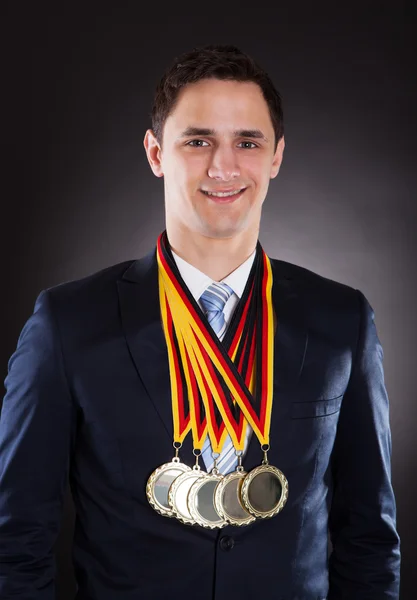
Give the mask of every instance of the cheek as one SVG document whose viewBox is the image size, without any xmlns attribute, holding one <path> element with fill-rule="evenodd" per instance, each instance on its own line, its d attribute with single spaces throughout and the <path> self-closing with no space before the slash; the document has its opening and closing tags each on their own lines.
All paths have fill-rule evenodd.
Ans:
<svg viewBox="0 0 417 600">
<path fill-rule="evenodd" d="M 173 179 L 176 185 L 183 188 L 186 187 L 192 189 L 199 188 L 207 176 L 206 162 L 203 157 L 183 157 L 179 156 L 170 164 L 169 173 L 172 181 Z"/>
<path fill-rule="evenodd" d="M 185 175 L 186 172 L 182 165 L 180 161 L 175 161 L 171 160 L 169 165 L 165 165 L 164 175 L 165 177 L 165 184 L 168 189 L 172 191 L 175 189 L 182 189 L 186 184 L 187 179 Z"/>
<path fill-rule="evenodd" d="M 253 181 L 258 187 L 264 185 L 264 182 L 268 180 L 270 175 L 270 163 L 266 161 L 264 157 L 248 157 L 247 161 L 242 161 L 240 166 L 242 175 L 243 175 Z"/>
<path fill-rule="evenodd" d="M 181 163 L 177 163 L 176 165 L 170 168 L 169 173 L 166 173 L 165 185 L 171 196 L 174 194 L 180 204 L 187 204 L 192 196 L 194 196 L 196 192 L 201 186 L 202 179 L 195 176 L 191 173 L 189 167 L 185 168 Z"/>
</svg>

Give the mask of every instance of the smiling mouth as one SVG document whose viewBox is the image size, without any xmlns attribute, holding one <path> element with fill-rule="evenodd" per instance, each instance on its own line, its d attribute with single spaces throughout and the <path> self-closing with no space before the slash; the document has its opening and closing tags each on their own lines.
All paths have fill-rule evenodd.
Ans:
<svg viewBox="0 0 417 600">
<path fill-rule="evenodd" d="M 226 192 L 218 192 L 201 190 L 205 195 L 214 199 L 232 199 L 236 198 L 242 194 L 246 189 L 247 188 L 241 188 L 233 190 Z"/>
</svg>

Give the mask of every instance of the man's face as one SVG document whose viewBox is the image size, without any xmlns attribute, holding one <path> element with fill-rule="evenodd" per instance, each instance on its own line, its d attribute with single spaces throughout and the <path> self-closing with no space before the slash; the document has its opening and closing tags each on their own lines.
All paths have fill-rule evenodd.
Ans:
<svg viewBox="0 0 417 600">
<path fill-rule="evenodd" d="M 153 161 L 145 138 L 145 145 L 154 174 L 164 177 L 165 201 L 167 221 L 207 237 L 223 239 L 231 237 L 248 229 L 258 229 L 262 205 L 267 193 L 270 179 L 277 175 L 281 163 L 284 144 L 283 137 L 274 153 L 274 131 L 267 104 L 258 85 L 252 82 L 225 81 L 214 79 L 206 79 L 186 86 L 181 90 L 176 106 L 166 121 L 163 133 L 162 151 L 154 138 Z M 210 193 L 227 194 L 231 192 L 239 192 L 230 196 L 215 196 Z"/>
</svg>

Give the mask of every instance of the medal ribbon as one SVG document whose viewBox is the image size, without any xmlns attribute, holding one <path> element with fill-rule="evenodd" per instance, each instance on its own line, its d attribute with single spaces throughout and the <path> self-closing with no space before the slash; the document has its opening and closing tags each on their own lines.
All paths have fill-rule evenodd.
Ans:
<svg viewBox="0 0 417 600">
<path fill-rule="evenodd" d="M 251 425 L 261 444 L 268 444 L 273 394 L 273 344 L 272 269 L 268 258 L 258 242 L 255 260 L 245 291 L 233 317 L 223 343 L 219 340 L 181 278 L 169 248 L 166 231 L 158 237 L 157 249 L 160 301 L 163 328 L 167 344 L 170 373 L 174 430 L 174 441 L 181 442 L 192 428 L 194 448 L 201 449 L 208 431 L 215 452 L 220 452 L 227 434 L 231 436 L 235 449 L 243 450 L 247 422 Z"/>
</svg>

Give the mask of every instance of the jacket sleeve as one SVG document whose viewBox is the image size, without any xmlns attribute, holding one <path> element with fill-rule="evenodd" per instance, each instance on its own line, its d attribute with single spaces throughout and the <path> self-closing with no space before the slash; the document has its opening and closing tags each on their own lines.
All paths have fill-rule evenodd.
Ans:
<svg viewBox="0 0 417 600">
<path fill-rule="evenodd" d="M 374 322 L 374 312 L 363 294 L 357 289 L 361 309 L 358 341 L 349 384 L 342 403 L 332 461 L 334 490 L 329 520 L 329 530 L 332 546 L 332 552 L 329 558 L 329 600 L 399 600 L 400 544 L 396 528 L 396 507 L 391 481 L 391 438 L 389 422 L 389 403 L 384 381 L 383 364 L 383 350 L 378 338 Z"/>
<path fill-rule="evenodd" d="M 75 413 L 66 380 L 58 333 L 51 313 L 50 292 L 42 291 L 37 299 L 33 313 L 24 326 L 18 340 L 17 349 L 9 360 L 8 373 L 5 382 L 6 392 L 0 417 L 0 599 L 5 600 L 55 600 L 55 564 L 53 547 L 59 532 L 61 523 L 63 499 L 66 487 L 71 448 L 75 433 Z"/>
</svg>

